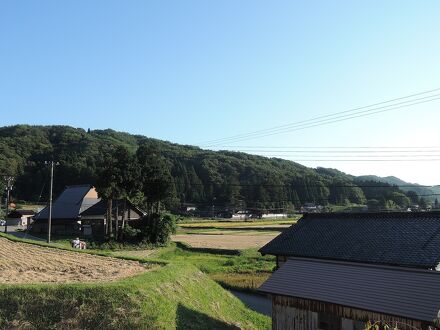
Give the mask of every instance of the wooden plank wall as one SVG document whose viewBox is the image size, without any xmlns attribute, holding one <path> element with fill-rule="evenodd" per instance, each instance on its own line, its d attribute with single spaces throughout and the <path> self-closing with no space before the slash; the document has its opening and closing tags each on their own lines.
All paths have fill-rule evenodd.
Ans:
<svg viewBox="0 0 440 330">
<path fill-rule="evenodd" d="M 393 326 L 398 325 L 398 329 L 402 330 L 431 329 L 428 324 L 424 324 L 418 320 L 413 320 L 400 317 L 352 308 L 344 306 L 311 300 L 275 295 L 272 298 L 272 311 L 273 329 L 296 329 L 300 330 L 307 329 L 319 329 L 319 313 L 332 315 L 351 320 L 357 320 L 366 322 L 371 321 L 381 321 Z"/>
<path fill-rule="evenodd" d="M 304 310 L 299 309 L 285 305 L 277 304 L 273 303 L 272 310 L 272 329 L 277 330 L 293 329 L 298 330 L 305 330 L 318 329 L 318 313 L 310 311 Z"/>
</svg>

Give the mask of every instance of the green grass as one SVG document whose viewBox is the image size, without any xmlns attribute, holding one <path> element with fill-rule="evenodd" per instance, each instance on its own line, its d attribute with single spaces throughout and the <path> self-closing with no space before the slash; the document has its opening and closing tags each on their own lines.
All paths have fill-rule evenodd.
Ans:
<svg viewBox="0 0 440 330">
<path fill-rule="evenodd" d="M 230 289 L 253 292 L 269 277 L 275 266 L 275 258 L 272 256 L 263 256 L 255 249 L 241 250 L 243 251 L 231 250 L 199 249 L 190 247 L 182 243 L 172 243 L 167 247 L 158 249 L 153 252 L 149 251 L 148 256 L 145 260 L 158 260 L 170 263 L 177 263 L 186 265 L 191 264 L 195 266 L 224 287 Z M 133 252 L 127 251 L 118 251 L 113 254 L 120 256 L 131 257 L 138 255 L 138 251 Z"/>
<path fill-rule="evenodd" d="M 182 243 L 171 243 L 169 247 L 160 249 L 153 255 L 158 259 L 170 262 L 179 262 L 187 264 L 193 264 L 204 272 L 209 274 L 218 273 L 251 273 L 272 271 L 275 265 L 275 258 L 272 256 L 263 256 L 255 249 L 251 249 L 239 251 L 235 254 L 223 254 L 222 250 L 204 249 L 198 249 L 192 248 Z M 207 252 L 199 252 L 203 250 Z"/>
<path fill-rule="evenodd" d="M 253 329 L 270 329 L 269 318 L 246 308 L 240 301 L 204 274 L 194 266 L 175 263 L 141 275 L 110 284 L 41 285 L 32 285 L 0 286 L 0 328 L 43 329 L 181 329 L 234 329 L 238 328 Z"/>
</svg>

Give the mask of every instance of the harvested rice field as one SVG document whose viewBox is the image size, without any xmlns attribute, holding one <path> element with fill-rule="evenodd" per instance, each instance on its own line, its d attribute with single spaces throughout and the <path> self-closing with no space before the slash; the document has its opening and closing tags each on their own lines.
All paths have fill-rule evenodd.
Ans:
<svg viewBox="0 0 440 330">
<path fill-rule="evenodd" d="M 30 244 L 15 242 L 0 237 L 0 283 L 7 284 L 44 283 L 66 283 L 89 282 L 108 282 L 135 275 L 148 270 L 149 269 L 138 262 L 74 252 L 52 248 L 42 247 Z"/>
<path fill-rule="evenodd" d="M 172 240 L 176 242 L 183 242 L 188 244 L 193 247 L 198 248 L 230 249 L 241 249 L 258 248 L 263 246 L 277 236 L 280 232 L 269 233 L 271 234 L 259 235 L 224 235 L 202 234 L 180 234 L 172 236 Z"/>
</svg>

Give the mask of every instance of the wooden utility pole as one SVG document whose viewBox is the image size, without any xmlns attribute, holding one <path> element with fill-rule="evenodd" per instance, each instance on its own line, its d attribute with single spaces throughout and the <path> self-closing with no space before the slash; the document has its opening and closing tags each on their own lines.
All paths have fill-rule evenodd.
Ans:
<svg viewBox="0 0 440 330">
<path fill-rule="evenodd" d="M 7 233 L 7 227 L 8 229 L 7 223 L 7 219 L 9 211 L 9 205 L 10 195 L 10 191 L 12 191 L 13 185 L 14 176 L 4 176 L 4 178 L 6 182 L 6 195 L 7 193 L 6 200 L 6 209 L 5 220 L 4 233 Z"/>
<path fill-rule="evenodd" d="M 52 160 L 53 161 L 45 161 L 45 164 L 50 166 L 50 191 L 49 195 L 48 216 L 48 224 L 47 239 L 47 243 L 51 243 L 51 237 L 52 217 L 52 211 L 53 193 L 53 189 L 54 171 L 54 167 L 55 165 L 59 165 L 59 163 Z"/>
</svg>

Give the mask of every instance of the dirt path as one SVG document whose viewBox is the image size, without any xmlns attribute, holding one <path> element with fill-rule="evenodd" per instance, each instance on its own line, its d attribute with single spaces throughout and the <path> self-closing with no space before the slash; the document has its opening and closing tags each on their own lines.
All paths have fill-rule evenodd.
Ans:
<svg viewBox="0 0 440 330">
<path fill-rule="evenodd" d="M 137 262 L 73 252 L 50 248 L 41 247 L 29 244 L 13 242 L 4 238 L 0 238 L 0 283 L 14 284 L 23 283 L 61 283 L 84 282 L 101 282 L 113 281 L 125 277 L 132 276 L 148 269 Z"/>
<path fill-rule="evenodd" d="M 257 248 L 261 247 L 270 241 L 280 233 L 275 233 L 271 234 L 250 236 L 252 235 L 213 235 L 193 234 L 187 235 L 189 234 L 176 235 L 172 236 L 172 240 L 178 242 L 183 242 L 197 248 L 205 248 L 228 249 L 238 249 Z"/>
</svg>

